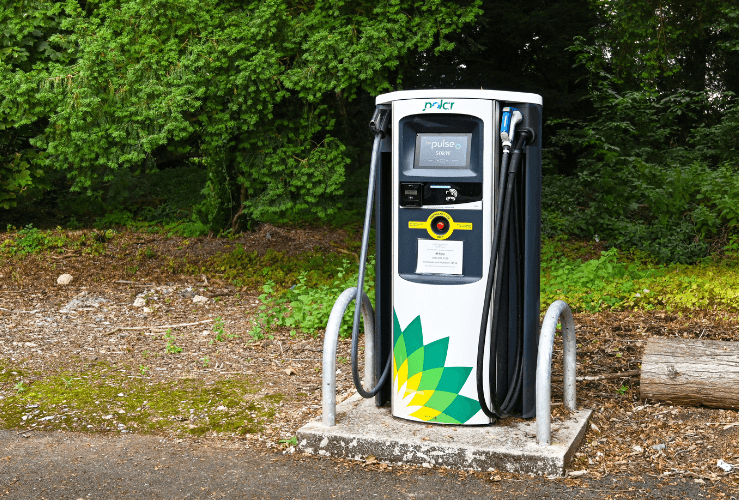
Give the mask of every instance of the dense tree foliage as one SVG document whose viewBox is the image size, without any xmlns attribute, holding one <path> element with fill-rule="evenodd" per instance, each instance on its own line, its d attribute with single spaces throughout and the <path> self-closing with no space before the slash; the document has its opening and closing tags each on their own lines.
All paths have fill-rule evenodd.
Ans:
<svg viewBox="0 0 739 500">
<path fill-rule="evenodd" d="M 185 172 L 189 177 L 168 182 L 187 186 L 196 201 L 191 216 L 205 229 L 235 228 L 247 221 L 324 216 L 358 198 L 366 179 L 369 134 L 365 130 L 376 93 L 405 88 L 490 88 L 540 93 L 545 100 L 544 231 L 602 238 L 622 247 L 639 247 L 664 260 L 690 261 L 730 244 L 739 233 L 739 196 L 737 146 L 739 139 L 739 6 L 727 0 L 571 0 L 505 2 L 501 0 L 388 0 L 380 2 L 265 0 L 261 2 L 172 0 L 5 0 L 0 24 L 0 208 L 13 207 L 22 197 L 49 202 L 49 196 L 76 191 L 93 210 L 133 205 L 145 186 L 166 172 Z M 163 211 L 159 198 L 148 191 L 149 202 Z"/>
<path fill-rule="evenodd" d="M 564 231 L 585 236 L 600 236 L 620 246 L 642 248 L 664 261 L 692 261 L 731 242 L 739 232 L 739 194 L 737 148 L 739 137 L 739 111 L 737 69 L 739 61 L 739 10 L 733 2 L 710 0 L 665 3 L 650 0 L 637 2 L 611 1 L 598 3 L 600 23 L 593 29 L 591 39 L 576 38 L 571 49 L 578 55 L 578 65 L 587 69 L 588 99 L 595 111 L 591 114 L 559 122 L 548 151 L 549 172 L 571 175 L 549 175 L 545 225 L 553 233 Z"/>
<path fill-rule="evenodd" d="M 0 13 L 0 30 L 3 34 L 0 123 L 8 133 L 3 142 L 1 206 L 10 206 L 19 190 L 33 184 L 45 171 L 62 170 L 74 190 L 125 198 L 132 177 L 177 162 L 196 159 L 208 170 L 207 198 L 198 209 L 201 216 L 211 226 L 226 226 L 238 213 L 257 218 L 277 214 L 326 213 L 343 187 L 344 167 L 350 160 L 344 145 L 333 131 L 337 118 L 359 91 L 371 94 L 390 89 L 388 74 L 408 51 L 447 49 L 446 37 L 479 14 L 474 2 L 458 4 L 437 0 L 368 2 L 263 0 L 258 2 L 177 0 L 102 0 L 57 2 L 38 0 L 10 2 Z"/>
</svg>

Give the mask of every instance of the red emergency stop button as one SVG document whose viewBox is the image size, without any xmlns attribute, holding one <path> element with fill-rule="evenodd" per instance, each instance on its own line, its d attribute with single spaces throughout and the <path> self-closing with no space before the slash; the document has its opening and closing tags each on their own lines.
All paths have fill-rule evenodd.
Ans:
<svg viewBox="0 0 739 500">
<path fill-rule="evenodd" d="M 440 236 L 447 235 L 451 228 L 451 223 L 449 219 L 446 215 L 438 215 L 432 218 L 430 222 L 430 230 L 435 234 Z"/>
</svg>

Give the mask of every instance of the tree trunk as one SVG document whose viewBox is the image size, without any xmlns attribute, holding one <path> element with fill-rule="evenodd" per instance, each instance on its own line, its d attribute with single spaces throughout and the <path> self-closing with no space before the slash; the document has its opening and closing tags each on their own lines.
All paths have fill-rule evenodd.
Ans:
<svg viewBox="0 0 739 500">
<path fill-rule="evenodd" d="M 739 342 L 688 340 L 669 338 L 649 338 L 642 360 L 640 389 L 642 397 L 664 401 L 675 405 L 702 406 L 730 409 L 739 409 Z"/>
</svg>

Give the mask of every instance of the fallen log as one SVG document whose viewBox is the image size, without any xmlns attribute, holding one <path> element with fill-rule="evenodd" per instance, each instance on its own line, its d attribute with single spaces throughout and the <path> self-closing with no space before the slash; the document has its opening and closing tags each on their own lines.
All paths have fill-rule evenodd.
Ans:
<svg viewBox="0 0 739 500">
<path fill-rule="evenodd" d="M 640 370 L 633 370 L 616 373 L 609 373 L 598 375 L 584 376 L 580 376 L 576 377 L 576 381 L 598 381 L 617 378 L 627 378 L 640 375 Z M 554 376 L 550 379 L 554 382 L 562 382 L 564 377 L 560 376 Z"/>
<path fill-rule="evenodd" d="M 669 338 L 649 338 L 642 358 L 640 387 L 641 397 L 663 401 L 676 405 L 701 406 L 730 409 L 739 409 L 739 343 L 726 341 L 692 340 Z"/>
</svg>

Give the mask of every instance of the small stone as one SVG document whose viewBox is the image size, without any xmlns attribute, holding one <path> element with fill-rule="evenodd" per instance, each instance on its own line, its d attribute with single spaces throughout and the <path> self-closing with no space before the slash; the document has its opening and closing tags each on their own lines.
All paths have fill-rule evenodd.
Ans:
<svg viewBox="0 0 739 500">
<path fill-rule="evenodd" d="M 57 280 L 57 284 L 62 285 L 68 285 L 73 279 L 72 275 L 68 274 L 63 274 L 59 276 Z"/>
<path fill-rule="evenodd" d="M 208 298 L 200 295 L 197 295 L 192 298 L 193 303 L 206 303 L 210 300 Z"/>
<path fill-rule="evenodd" d="M 120 397 L 124 397 L 124 393 L 118 393 L 117 396 Z"/>
<path fill-rule="evenodd" d="M 143 310 L 144 313 L 148 313 L 152 312 L 152 309 L 148 307 L 144 307 Z"/>
<path fill-rule="evenodd" d="M 145 299 L 141 297 L 137 297 L 134 302 L 133 305 L 135 307 L 141 307 L 145 305 L 146 304 L 146 300 Z"/>
<path fill-rule="evenodd" d="M 735 466 L 732 464 L 730 464 L 721 459 L 718 459 L 717 464 L 717 466 L 726 472 L 731 472 Z"/>
<path fill-rule="evenodd" d="M 225 406 L 221 405 L 216 408 L 217 411 L 225 411 L 229 409 Z"/>
<path fill-rule="evenodd" d="M 658 444 L 651 446 L 651 448 L 657 451 L 661 451 L 665 449 L 666 447 L 667 446 L 663 443 L 659 443 L 661 444 Z"/>
<path fill-rule="evenodd" d="M 568 472 L 568 476 L 573 477 L 578 477 L 586 475 L 589 472 L 586 470 L 577 470 L 575 471 L 570 471 Z"/>
<path fill-rule="evenodd" d="M 638 453 L 642 453 L 643 452 L 643 448 L 642 447 L 638 445 L 634 445 L 632 448 L 634 452 Z"/>
</svg>

